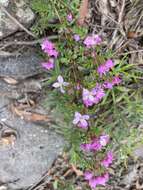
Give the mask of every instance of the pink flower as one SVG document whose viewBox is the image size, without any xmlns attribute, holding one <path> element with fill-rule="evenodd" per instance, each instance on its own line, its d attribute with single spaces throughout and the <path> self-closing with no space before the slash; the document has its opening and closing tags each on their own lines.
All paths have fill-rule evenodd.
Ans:
<svg viewBox="0 0 143 190">
<path fill-rule="evenodd" d="M 58 55 L 58 53 L 55 48 L 55 45 L 47 39 L 46 39 L 42 42 L 41 46 L 43 51 L 46 53 L 50 56 L 57 57 Z"/>
<path fill-rule="evenodd" d="M 109 135 L 101 135 L 99 140 L 101 145 L 104 146 L 106 146 L 108 143 L 110 138 Z"/>
<path fill-rule="evenodd" d="M 97 185 L 97 182 L 96 177 L 94 177 L 90 179 L 89 182 L 89 186 L 93 189 L 95 189 Z"/>
<path fill-rule="evenodd" d="M 93 35 L 91 36 L 87 36 L 84 41 L 83 43 L 85 44 L 87 48 L 90 48 L 101 43 L 102 40 L 101 39 L 98 35 Z"/>
<path fill-rule="evenodd" d="M 113 160 L 113 154 L 110 150 L 107 154 L 106 158 L 101 162 L 101 166 L 102 165 L 106 168 L 107 168 L 111 165 L 109 164 L 112 164 Z"/>
<path fill-rule="evenodd" d="M 121 79 L 117 76 L 114 76 L 111 82 L 107 81 L 106 80 L 103 84 L 103 87 L 106 89 L 112 89 L 114 85 L 119 85 L 121 83 Z"/>
<path fill-rule="evenodd" d="M 80 36 L 76 34 L 72 37 L 74 37 L 74 40 L 78 42 L 80 40 Z"/>
<path fill-rule="evenodd" d="M 68 22 L 72 22 L 73 18 L 72 14 L 71 13 L 67 15 L 67 20 Z"/>
<path fill-rule="evenodd" d="M 54 49 L 55 47 L 53 43 L 51 42 L 46 38 L 42 43 L 41 46 L 43 51 L 46 53 L 47 49 L 49 50 L 50 49 Z"/>
<path fill-rule="evenodd" d="M 90 115 L 82 115 L 78 112 L 75 112 L 75 118 L 74 116 L 73 124 L 78 126 L 78 127 L 86 129 L 87 127 L 88 129 L 88 124 L 87 119 L 88 121 L 90 117 L 88 116 Z"/>
<path fill-rule="evenodd" d="M 89 180 L 93 177 L 93 173 L 90 171 L 85 171 L 84 174 L 84 178 L 85 180 Z"/>
<path fill-rule="evenodd" d="M 58 57 L 58 52 L 54 49 L 49 49 L 48 51 L 47 49 L 47 54 L 50 56 L 52 56 L 56 58 Z"/>
<path fill-rule="evenodd" d="M 78 90 L 82 89 L 82 85 L 78 82 L 76 86 L 75 87 L 76 90 Z"/>
<path fill-rule="evenodd" d="M 100 142 L 98 138 L 94 138 L 91 143 L 91 150 L 94 151 L 98 151 L 102 149 L 102 144 L 101 146 Z"/>
<path fill-rule="evenodd" d="M 96 188 L 97 185 L 101 185 L 105 186 L 109 179 L 109 175 L 110 174 L 106 173 L 104 175 L 91 178 L 89 181 L 89 184 L 91 188 Z"/>
<path fill-rule="evenodd" d="M 100 65 L 97 69 L 97 71 L 101 78 L 104 74 L 105 76 L 107 72 L 110 72 L 108 71 L 114 67 L 114 64 L 112 60 L 110 59 L 108 60 L 103 64 Z"/>
<path fill-rule="evenodd" d="M 60 88 L 61 93 L 65 93 L 64 87 L 68 86 L 70 84 L 66 82 L 65 83 L 63 78 L 60 74 L 57 79 L 57 83 L 56 81 L 52 86 L 55 88 Z"/>
<path fill-rule="evenodd" d="M 91 151 L 91 144 L 89 143 L 84 143 L 80 145 L 81 150 L 87 152 Z"/>
<path fill-rule="evenodd" d="M 109 71 L 109 67 L 108 69 L 105 64 L 100 65 L 97 69 L 97 71 L 101 78 L 104 74 L 105 76 L 108 71 Z"/>
<path fill-rule="evenodd" d="M 53 59 L 49 59 L 49 60 L 50 61 L 41 63 L 43 68 L 48 69 L 46 70 L 50 70 L 54 68 L 54 60 Z"/>
<path fill-rule="evenodd" d="M 102 147 L 106 146 L 109 141 L 109 135 L 103 135 L 98 138 L 96 138 L 92 139 L 90 143 L 84 143 L 80 145 L 80 148 L 84 151 L 88 151 L 86 152 L 90 151 L 94 151 L 92 152 L 99 151 L 103 148 Z"/>
<path fill-rule="evenodd" d="M 106 68 L 110 69 L 109 70 L 113 68 L 114 66 L 114 64 L 112 60 L 110 59 L 106 61 L 105 64 Z"/>
<path fill-rule="evenodd" d="M 94 101 L 95 104 L 98 104 L 105 95 L 105 93 L 101 85 L 97 84 L 95 88 L 93 90 L 92 88 L 92 93 L 93 93 L 95 98 Z"/>
<path fill-rule="evenodd" d="M 120 78 L 118 77 L 120 76 L 114 76 L 112 82 L 113 85 L 118 85 L 122 82 Z"/>
<path fill-rule="evenodd" d="M 94 105 L 95 101 L 94 93 L 93 92 L 86 89 L 83 89 L 83 91 L 82 95 L 83 101 L 86 107 L 88 107 Z"/>
<path fill-rule="evenodd" d="M 103 87 L 106 89 L 112 89 L 113 87 L 113 86 L 112 82 L 106 81 L 103 83 Z"/>
<path fill-rule="evenodd" d="M 88 107 L 91 106 L 100 102 L 101 100 L 105 95 L 105 93 L 102 87 L 100 87 L 102 86 L 97 84 L 95 88 L 94 88 L 90 91 L 86 89 L 83 89 L 83 93 L 82 96 L 83 102 L 87 108 Z"/>
<path fill-rule="evenodd" d="M 95 41 L 96 45 L 100 45 L 102 41 L 101 37 L 99 35 L 95 35 L 93 36 Z"/>
</svg>

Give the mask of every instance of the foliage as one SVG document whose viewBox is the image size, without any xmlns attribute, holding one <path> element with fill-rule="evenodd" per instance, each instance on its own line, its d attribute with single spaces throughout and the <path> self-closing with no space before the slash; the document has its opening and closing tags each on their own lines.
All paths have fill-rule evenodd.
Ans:
<svg viewBox="0 0 143 190">
<path fill-rule="evenodd" d="M 77 21 L 76 12 L 72 5 L 70 11 L 65 1 L 49 1 L 52 3 L 45 3 L 39 0 L 33 4 L 33 8 L 41 15 L 41 19 L 39 27 L 42 31 L 48 28 L 47 21 L 56 15 L 60 19 L 60 24 L 55 26 L 60 30 L 58 41 L 56 43 L 56 50 L 54 45 L 50 42 L 43 42 L 42 48 L 47 55 L 47 60 L 52 58 L 54 61 L 54 69 L 50 69 L 47 67 L 51 77 L 45 84 L 57 88 L 51 92 L 50 102 L 53 103 L 57 110 L 63 114 L 66 124 L 65 126 L 61 126 L 59 131 L 64 133 L 66 138 L 70 141 L 71 145 L 70 149 L 71 161 L 83 170 L 91 170 L 99 176 L 106 172 L 106 168 L 100 166 L 100 163 L 110 149 L 114 150 L 121 161 L 127 159 L 127 156 L 131 154 L 135 144 L 137 145 L 141 142 L 142 136 L 140 136 L 137 143 L 136 139 L 139 135 L 137 129 L 132 127 L 140 124 L 143 120 L 143 104 L 142 100 L 143 88 L 141 84 L 143 72 L 135 63 L 130 64 L 127 56 L 121 57 L 120 58 L 114 57 L 114 52 L 111 50 L 106 50 L 104 43 L 99 42 L 99 36 L 96 36 L 98 38 L 96 44 L 88 46 L 86 42 L 87 38 L 90 38 L 90 42 L 95 39 L 95 37 L 87 34 L 87 29 L 76 25 Z M 99 138 L 105 134 L 109 134 L 112 141 L 100 151 L 92 152 L 81 151 L 81 143 L 88 143 L 95 138 Z M 94 103 L 88 107 L 84 101 L 83 89 L 88 89 L 91 93 L 94 88 L 104 90 L 105 93 L 98 102 Z M 79 112 L 83 115 L 89 115 L 91 121 L 85 121 L 90 125 L 85 128 L 79 123 L 73 126 L 72 122 L 75 112 Z M 107 61 L 115 64 L 110 67 L 110 69 L 105 68 Z M 59 55 L 50 56 L 51 51 L 58 51 Z M 105 87 L 105 83 L 109 82 L 113 86 L 110 88 Z M 103 73 L 99 72 L 100 66 L 107 70 Z M 114 77 L 119 81 L 113 84 Z M 77 0 L 76 5 L 77 7 L 78 2 Z M 66 82 L 70 83 L 68 86 Z M 46 63 L 48 66 L 49 62 Z M 121 143 L 126 141 L 126 143 Z"/>
<path fill-rule="evenodd" d="M 52 28 L 52 31 L 60 31 L 64 30 L 63 21 L 64 23 L 63 18 L 67 15 L 69 11 L 71 11 L 75 14 L 77 14 L 77 8 L 79 4 L 79 0 L 73 0 L 75 1 L 67 0 L 31 0 L 30 3 L 31 6 L 35 13 L 37 13 L 37 20 L 35 24 L 32 29 L 37 35 L 42 35 L 40 34 L 46 33 L 47 29 L 50 30 L 48 29 Z M 70 9 L 69 7 L 68 5 L 70 5 Z"/>
</svg>

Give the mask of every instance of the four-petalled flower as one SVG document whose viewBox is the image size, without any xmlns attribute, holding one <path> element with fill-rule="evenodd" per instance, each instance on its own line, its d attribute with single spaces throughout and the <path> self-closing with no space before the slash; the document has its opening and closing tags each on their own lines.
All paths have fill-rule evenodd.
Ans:
<svg viewBox="0 0 143 190">
<path fill-rule="evenodd" d="M 68 22 L 72 22 L 73 21 L 73 17 L 71 13 L 70 12 L 67 16 L 67 20 Z"/>
<path fill-rule="evenodd" d="M 80 40 L 80 36 L 77 34 L 76 34 L 73 36 L 74 40 L 78 42 Z"/>
<path fill-rule="evenodd" d="M 107 155 L 103 161 L 102 159 L 101 165 L 105 167 L 106 168 L 107 168 L 111 165 L 109 164 L 112 164 L 113 160 L 113 154 L 110 150 L 107 154 Z"/>
<path fill-rule="evenodd" d="M 86 89 L 83 89 L 83 95 L 82 93 L 83 102 L 87 108 L 88 107 L 94 105 L 95 101 L 95 95 L 94 97 L 95 94 L 93 92 Z"/>
<path fill-rule="evenodd" d="M 104 74 L 105 76 L 107 72 L 108 73 L 110 69 L 112 69 L 114 66 L 114 62 L 110 59 L 108 59 L 105 63 L 100 65 L 97 69 L 97 71 L 101 78 Z"/>
<path fill-rule="evenodd" d="M 89 119 L 90 118 L 89 115 L 82 115 L 78 112 L 75 112 L 74 121 L 73 119 L 73 124 L 78 126 L 78 127 L 86 129 L 87 127 L 88 129 L 88 122 L 87 122 Z"/>
<path fill-rule="evenodd" d="M 95 35 L 90 35 L 92 36 L 87 36 L 84 41 L 83 43 L 85 44 L 87 48 L 90 48 L 96 45 L 99 45 L 102 41 L 100 37 L 101 36 Z"/>
<path fill-rule="evenodd" d="M 42 43 L 41 46 L 43 51 L 48 54 L 48 56 L 57 58 L 58 54 L 57 50 L 55 49 L 55 45 L 46 38 Z"/>
<path fill-rule="evenodd" d="M 54 68 L 54 59 L 50 58 L 52 59 L 49 59 L 49 61 L 41 63 L 42 67 L 48 70 L 50 70 Z"/>
<path fill-rule="evenodd" d="M 109 135 L 102 135 L 98 138 L 93 138 L 90 143 L 84 143 L 80 145 L 80 148 L 84 151 L 88 152 L 91 151 L 95 152 L 96 151 L 100 151 L 103 147 L 107 145 L 109 141 Z"/>
<path fill-rule="evenodd" d="M 52 86 L 55 88 L 60 88 L 61 93 L 65 93 L 64 87 L 68 86 L 70 84 L 68 82 L 64 82 L 64 80 L 62 76 L 60 74 L 57 79 L 57 83 L 56 81 Z"/>
<path fill-rule="evenodd" d="M 103 174 L 102 176 L 92 177 L 89 181 L 89 186 L 92 188 L 96 188 L 97 185 L 100 185 L 105 186 L 109 179 L 109 174 L 107 173 Z"/>
</svg>

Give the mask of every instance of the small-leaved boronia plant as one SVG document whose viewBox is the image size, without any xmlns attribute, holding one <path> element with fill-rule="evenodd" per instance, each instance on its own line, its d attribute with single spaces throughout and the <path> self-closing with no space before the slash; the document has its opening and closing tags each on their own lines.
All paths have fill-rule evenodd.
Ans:
<svg viewBox="0 0 143 190">
<path fill-rule="evenodd" d="M 112 124 L 114 126 L 121 121 L 121 117 L 120 112 L 126 104 L 121 102 L 124 98 L 128 99 L 127 95 L 132 95 L 124 86 L 137 79 L 132 73 L 131 69 L 134 65 L 127 64 L 125 59 L 122 61 L 117 61 L 113 59 L 111 51 L 106 51 L 102 45 L 104 40 L 98 34 L 86 34 L 85 30 L 75 25 L 75 19 L 70 12 L 65 19 L 64 24 L 64 28 L 60 35 L 59 39 L 56 44 L 53 43 L 46 38 L 41 45 L 43 51 L 46 55 L 47 59 L 45 62 L 41 63 L 44 68 L 51 73 L 51 78 L 50 82 L 53 91 L 57 92 L 60 100 L 60 96 L 65 99 L 65 105 L 71 107 L 72 111 L 71 118 L 72 128 L 71 138 L 75 135 L 77 139 L 72 140 L 72 148 L 77 155 L 77 164 L 79 165 L 81 159 L 81 167 L 84 171 L 84 177 L 87 181 L 90 187 L 94 189 L 99 185 L 105 186 L 108 181 L 110 176 L 109 169 L 115 157 L 111 149 L 110 143 L 113 138 L 113 126 L 109 130 L 104 126 Z M 125 113 L 126 117 L 128 117 L 128 113 Z M 118 114 L 118 118 L 114 116 Z M 130 69 L 130 74 L 127 73 Z"/>
<path fill-rule="evenodd" d="M 62 93 L 69 93 L 65 91 L 68 86 L 73 85 L 74 91 L 81 91 L 80 95 L 77 97 L 79 100 L 79 104 L 84 104 L 80 114 L 77 110 L 74 116 L 73 123 L 77 128 L 87 135 L 87 139 L 85 139 L 83 143 L 81 140 L 80 150 L 84 152 L 84 154 L 91 152 L 94 159 L 99 153 L 98 163 L 96 160 L 95 167 L 95 172 L 93 168 L 87 168 L 84 174 L 85 178 L 89 183 L 89 184 L 93 189 L 98 185 L 105 185 L 109 178 L 108 169 L 113 160 L 113 155 L 111 151 L 108 151 L 106 154 L 105 148 L 109 142 L 110 136 L 103 133 L 98 135 L 96 134 L 91 134 L 94 136 L 88 137 L 91 127 L 90 122 L 90 116 L 87 109 L 101 102 L 106 93 L 106 90 L 114 88 L 115 85 L 119 85 L 121 82 L 120 76 L 105 76 L 114 69 L 114 63 L 111 59 L 107 59 L 104 63 L 99 65 L 96 70 L 97 75 L 101 82 L 94 80 L 95 86 L 91 89 L 87 89 L 84 85 L 83 80 L 82 83 L 75 78 L 73 81 L 73 84 L 69 82 L 65 82 L 63 76 L 59 75 L 56 82 L 51 85 Z M 85 52 L 88 51 L 88 56 L 92 56 L 94 53 L 93 60 L 96 57 L 95 46 L 99 45 L 102 41 L 98 35 L 87 36 L 85 39 L 80 41 L 80 37 L 76 34 L 72 37 L 80 46 L 82 45 L 85 50 Z M 46 39 L 42 42 L 42 49 L 47 55 L 49 59 L 47 62 L 42 63 L 42 65 L 45 69 L 50 70 L 54 68 L 54 63 L 58 57 L 58 53 L 54 44 Z M 68 15 L 67 19 L 70 23 L 72 20 L 72 16 Z M 103 79 L 103 75 L 104 77 L 106 79 Z M 81 103 L 80 102 L 81 99 Z"/>
</svg>

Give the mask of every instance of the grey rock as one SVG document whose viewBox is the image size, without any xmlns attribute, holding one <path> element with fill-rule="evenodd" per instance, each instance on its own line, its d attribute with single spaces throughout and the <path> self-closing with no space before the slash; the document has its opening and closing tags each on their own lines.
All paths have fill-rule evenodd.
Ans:
<svg viewBox="0 0 143 190">
<path fill-rule="evenodd" d="M 28 28 L 33 22 L 35 18 L 35 15 L 28 5 L 27 5 L 25 0 L 14 0 L 16 1 L 10 0 L 0 0 L 0 5 L 4 6 L 8 13 L 18 20 L 18 22 L 19 22 L 24 25 L 24 27 Z M 9 18 L 5 12 L 1 10 L 0 13 L 0 39 L 1 39 L 21 29 L 16 23 Z"/>
<path fill-rule="evenodd" d="M 14 117 L 6 108 L 0 115 L 0 119 L 4 120 L 5 117 L 5 123 L 11 126 L 16 133 L 17 137 L 13 144 L 7 145 L 0 143 L 0 181 L 7 185 L 10 190 L 24 189 L 36 183 L 42 176 L 51 166 L 51 165 L 58 155 L 62 153 L 65 142 L 63 138 L 55 133 L 41 126 L 26 122 L 24 120 Z M 0 130 L 1 134 L 3 129 L 7 129 L 7 125 L 5 125 L 2 130 Z"/>
<path fill-rule="evenodd" d="M 0 95 L 2 100 L 1 101 L 0 106 L 4 104 L 6 104 L 4 103 L 8 101 L 6 100 L 20 100 L 22 97 L 22 99 L 27 97 L 27 98 L 29 97 L 30 99 L 30 93 L 32 97 L 34 94 L 38 96 L 42 93 L 41 92 L 42 88 L 41 83 L 33 79 L 27 79 L 29 80 L 22 81 L 19 83 L 15 85 L 12 85 L 8 84 L 2 80 L 0 80 Z"/>
<path fill-rule="evenodd" d="M 9 2 L 9 0 L 0 0 L 0 4 L 5 7 L 6 6 L 8 6 Z"/>
<path fill-rule="evenodd" d="M 1 96 L 0 94 L 0 112 L 1 114 L 1 109 L 2 109 L 9 104 L 9 99 L 4 96 Z"/>
<path fill-rule="evenodd" d="M 17 57 L 13 57 L 5 58 L 0 57 L 0 77 L 9 77 L 13 78 L 17 80 L 21 80 L 38 74 L 43 72 L 43 70 L 40 64 L 42 60 L 39 57 L 36 53 L 32 52 L 30 52 Z"/>
</svg>

